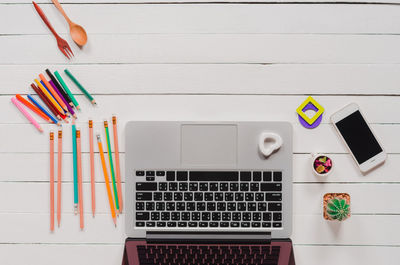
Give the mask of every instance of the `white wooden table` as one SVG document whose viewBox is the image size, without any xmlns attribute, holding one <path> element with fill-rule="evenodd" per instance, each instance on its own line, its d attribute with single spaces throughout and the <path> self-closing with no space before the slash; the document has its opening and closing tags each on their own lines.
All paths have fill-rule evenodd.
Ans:
<svg viewBox="0 0 400 265">
<path fill-rule="evenodd" d="M 356 0 L 351 4 L 305 0 L 301 4 L 256 0 L 257 4 L 241 3 L 237 0 L 225 3 L 202 0 L 179 0 L 175 2 L 146 0 L 63 0 L 64 7 L 73 20 L 86 27 L 90 42 L 80 51 L 69 38 L 67 25 L 50 0 L 38 0 L 54 27 L 70 44 L 76 56 L 70 62 L 58 51 L 54 39 L 38 16 L 29 0 L 1 0 L 0 8 L 0 263 L 8 265 L 33 264 L 48 265 L 121 264 L 124 238 L 124 216 L 119 217 L 117 229 L 112 225 L 99 160 L 96 156 L 97 216 L 91 218 L 88 146 L 86 123 L 89 116 L 97 120 L 96 129 L 102 132 L 100 122 L 114 113 L 119 116 L 122 162 L 124 167 L 123 125 L 129 120 L 288 120 L 294 125 L 294 240 L 297 265 L 332 265 L 399 264 L 400 256 L 400 142 L 398 137 L 400 133 L 400 8 L 398 0 L 390 0 L 376 4 L 365 4 L 364 0 Z M 43 124 L 46 134 L 39 134 L 11 104 L 10 97 L 17 93 L 32 93 L 29 85 L 37 74 L 47 68 L 61 71 L 67 66 L 95 96 L 99 107 L 93 108 L 78 90 L 71 86 L 82 106 L 78 126 L 82 127 L 84 156 L 84 179 L 85 231 L 79 231 L 79 219 L 73 215 L 72 193 L 71 126 L 64 126 L 63 213 L 62 226 L 53 233 L 49 232 L 48 131 L 56 127 Z M 335 111 L 349 102 L 358 102 L 389 153 L 387 164 L 366 176 L 360 174 L 330 125 L 328 117 Z M 342 223 L 326 222 L 322 217 L 322 195 L 328 192 L 348 192 L 352 199 L 352 218 Z M 322 124 L 314 130 L 306 130 L 299 125 L 295 110 L 309 94 L 326 108 Z M 325 152 L 331 154 L 336 163 L 335 171 L 326 179 L 314 177 L 309 168 L 310 152 Z"/>
</svg>

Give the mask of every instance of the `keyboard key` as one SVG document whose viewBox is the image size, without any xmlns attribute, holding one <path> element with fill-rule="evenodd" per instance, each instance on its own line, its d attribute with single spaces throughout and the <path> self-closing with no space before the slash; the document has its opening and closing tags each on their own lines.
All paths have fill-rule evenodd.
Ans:
<svg viewBox="0 0 400 265">
<path fill-rule="evenodd" d="M 228 192 L 226 193 L 225 194 L 225 201 L 233 201 L 234 199 L 234 193 Z"/>
<path fill-rule="evenodd" d="M 177 181 L 187 181 L 188 179 L 188 172 L 184 171 L 178 171 L 177 174 Z"/>
<path fill-rule="evenodd" d="M 145 222 L 136 222 L 136 226 L 139 227 L 144 227 L 145 226 Z"/>
<path fill-rule="evenodd" d="M 268 171 L 264 172 L 263 173 L 263 181 L 266 182 L 272 181 L 272 172 Z"/>
<path fill-rule="evenodd" d="M 236 203 L 227 203 L 227 210 L 230 211 L 236 211 Z"/>
<path fill-rule="evenodd" d="M 240 183 L 240 191 L 249 191 L 249 183 Z"/>
<path fill-rule="evenodd" d="M 146 202 L 146 211 L 153 211 L 155 208 L 155 203 L 153 202 Z"/>
<path fill-rule="evenodd" d="M 180 182 L 179 185 L 179 191 L 187 191 L 188 189 L 188 183 L 184 182 Z"/>
<path fill-rule="evenodd" d="M 177 191 L 178 189 L 178 184 L 175 182 L 170 182 L 168 186 L 169 186 L 169 191 Z"/>
<path fill-rule="evenodd" d="M 253 181 L 261 181 L 261 172 L 260 171 L 257 171 L 253 172 Z"/>
<path fill-rule="evenodd" d="M 183 193 L 181 192 L 174 192 L 174 200 L 177 201 L 182 201 L 183 199 Z"/>
<path fill-rule="evenodd" d="M 271 213 L 267 212 L 263 212 L 265 213 L 262 213 L 263 217 L 263 221 L 271 221 L 272 220 L 272 216 Z"/>
<path fill-rule="evenodd" d="M 195 192 L 194 195 L 194 200 L 197 201 L 203 201 L 203 193 L 201 192 Z"/>
<path fill-rule="evenodd" d="M 239 189 L 239 184 L 235 182 L 231 182 L 233 183 L 230 183 L 230 191 L 238 191 Z"/>
<path fill-rule="evenodd" d="M 166 222 L 158 222 L 156 223 L 157 227 L 166 227 Z"/>
<path fill-rule="evenodd" d="M 226 203 L 224 202 L 218 202 L 217 205 L 217 210 L 220 211 L 226 211 Z"/>
<path fill-rule="evenodd" d="M 165 221 L 169 221 L 170 219 L 170 212 L 161 212 L 161 220 Z"/>
<path fill-rule="evenodd" d="M 259 191 L 259 183 L 251 183 L 250 186 L 250 191 Z"/>
<path fill-rule="evenodd" d="M 241 221 L 241 213 L 239 212 L 234 212 L 232 215 L 232 220 L 235 221 Z"/>
<path fill-rule="evenodd" d="M 136 212 L 136 220 L 149 220 L 149 213 L 147 212 Z"/>
<path fill-rule="evenodd" d="M 198 225 L 198 223 L 196 222 L 188 222 L 188 226 L 191 227 L 197 227 Z"/>
<path fill-rule="evenodd" d="M 268 228 L 272 227 L 271 222 L 262 222 L 262 227 L 267 228 Z"/>
<path fill-rule="evenodd" d="M 173 196 L 172 192 L 164 192 L 164 201 L 172 201 L 173 197 Z"/>
<path fill-rule="evenodd" d="M 231 222 L 230 225 L 230 227 L 239 227 L 239 222 Z"/>
<path fill-rule="evenodd" d="M 231 213 L 229 212 L 223 212 L 222 215 L 222 220 L 225 221 L 230 221 L 231 219 Z"/>
<path fill-rule="evenodd" d="M 273 172 L 273 181 L 278 181 L 276 182 L 282 181 L 282 172 Z"/>
<path fill-rule="evenodd" d="M 136 195 L 136 200 L 139 201 L 148 201 L 152 200 L 152 193 L 150 192 L 137 192 Z"/>
<path fill-rule="evenodd" d="M 202 181 L 206 182 L 213 181 L 238 181 L 238 172 L 230 171 L 192 171 L 189 173 L 189 177 L 190 181 Z"/>
<path fill-rule="evenodd" d="M 184 195 L 184 200 L 187 201 L 192 201 L 193 199 L 193 193 L 189 192 L 185 192 Z"/>
<path fill-rule="evenodd" d="M 205 211 L 206 205 L 204 202 L 197 202 L 196 205 L 196 210 L 199 211 Z"/>
<path fill-rule="evenodd" d="M 237 206 L 238 211 L 242 211 L 240 212 L 246 211 L 246 203 L 238 203 Z"/>
<path fill-rule="evenodd" d="M 176 221 L 180 220 L 180 212 L 172 212 L 171 215 L 171 220 Z"/>
<path fill-rule="evenodd" d="M 193 202 L 188 202 L 186 206 L 188 211 L 195 211 L 196 207 L 196 204 Z"/>
<path fill-rule="evenodd" d="M 146 222 L 146 226 L 149 227 L 155 227 L 156 223 L 154 222 Z"/>
<path fill-rule="evenodd" d="M 160 212 L 152 212 L 151 215 L 151 220 L 159 220 L 160 218 Z"/>
<path fill-rule="evenodd" d="M 155 181 L 155 177 L 146 177 L 146 181 Z"/>
<path fill-rule="evenodd" d="M 178 227 L 187 227 L 187 222 L 178 222 Z"/>
<path fill-rule="evenodd" d="M 244 171 L 240 172 L 240 181 L 251 181 L 251 172 L 247 171 Z"/>
<path fill-rule="evenodd" d="M 273 214 L 273 221 L 281 221 L 282 219 L 282 213 L 278 213 L 276 212 L 274 213 Z"/>
<path fill-rule="evenodd" d="M 165 171 L 157 171 L 156 174 L 156 176 L 165 176 Z"/>
<path fill-rule="evenodd" d="M 208 183 L 200 183 L 199 188 L 200 191 L 208 191 Z"/>
<path fill-rule="evenodd" d="M 245 201 L 254 201 L 254 193 L 245 193 Z"/>
<path fill-rule="evenodd" d="M 269 203 L 268 206 L 268 211 L 282 211 L 282 204 L 280 203 Z"/>
<path fill-rule="evenodd" d="M 280 222 L 273 222 L 273 227 L 276 228 L 281 228 L 282 227 L 282 223 Z"/>
<path fill-rule="evenodd" d="M 261 191 L 282 191 L 282 184 L 280 183 L 261 183 Z"/>
<path fill-rule="evenodd" d="M 198 191 L 198 183 L 189 183 L 189 191 Z"/>
<path fill-rule="evenodd" d="M 166 180 L 169 181 L 175 181 L 175 172 L 173 171 L 168 171 L 167 174 Z"/>
<path fill-rule="evenodd" d="M 167 227 L 176 227 L 177 225 L 177 223 L 175 222 L 167 222 Z"/>
<path fill-rule="evenodd" d="M 210 221 L 211 215 L 209 212 L 202 212 L 201 216 L 203 217 L 201 217 L 202 219 L 200 220 L 205 221 Z"/>
<path fill-rule="evenodd" d="M 190 213 L 188 212 L 182 212 L 181 215 L 181 219 L 184 221 L 189 221 L 190 219 Z"/>
<path fill-rule="evenodd" d="M 221 213 L 219 212 L 213 212 L 212 215 L 212 220 L 215 221 L 220 221 L 221 219 Z"/>
<path fill-rule="evenodd" d="M 139 191 L 157 191 L 157 183 L 141 182 L 137 182 L 136 185 L 136 190 Z"/>
<path fill-rule="evenodd" d="M 209 225 L 211 227 L 218 227 L 219 223 L 217 222 L 210 222 Z"/>
<path fill-rule="evenodd" d="M 228 191 L 228 183 L 220 183 L 220 191 Z"/>
<path fill-rule="evenodd" d="M 259 203 L 258 204 L 258 210 L 259 212 L 263 212 L 267 210 L 267 203 L 263 202 Z"/>
<path fill-rule="evenodd" d="M 153 195 L 153 200 L 156 201 L 161 201 L 162 199 L 162 192 L 154 192 Z"/>
<path fill-rule="evenodd" d="M 206 201 L 213 201 L 213 193 L 211 192 L 208 192 L 204 193 L 205 202 Z"/>
<path fill-rule="evenodd" d="M 169 211 L 175 211 L 175 202 L 167 202 L 166 205 L 166 210 Z"/>
<path fill-rule="evenodd" d="M 255 200 L 258 201 L 264 201 L 264 193 L 255 193 Z"/>
<path fill-rule="evenodd" d="M 168 184 L 165 182 L 160 182 L 159 185 L 159 190 L 162 191 L 167 191 Z"/>
<path fill-rule="evenodd" d="M 223 193 L 221 192 L 215 192 L 214 197 L 216 202 L 217 201 L 223 201 Z"/>
<path fill-rule="evenodd" d="M 261 221 L 261 213 L 259 212 L 253 212 L 252 216 L 252 220 L 255 221 Z"/>
<path fill-rule="evenodd" d="M 241 222 L 241 227 L 247 227 L 245 228 L 250 227 L 250 222 Z"/>
<path fill-rule="evenodd" d="M 252 222 L 251 225 L 253 227 L 261 227 L 261 223 L 259 222 Z"/>
<path fill-rule="evenodd" d="M 185 211 L 186 207 L 185 209 L 185 203 L 183 202 L 177 202 L 176 206 L 176 210 L 179 211 Z"/>
<path fill-rule="evenodd" d="M 266 193 L 266 201 L 281 201 L 282 199 L 282 194 L 280 193 Z"/>
<path fill-rule="evenodd" d="M 210 183 L 209 188 L 210 191 L 218 191 L 218 183 Z"/>
<path fill-rule="evenodd" d="M 164 211 L 165 209 L 165 202 L 157 202 L 156 205 L 156 210 L 159 211 Z"/>
<path fill-rule="evenodd" d="M 215 211 L 216 209 L 216 203 L 214 202 L 208 202 L 207 205 L 207 211 Z"/>
<path fill-rule="evenodd" d="M 247 207 L 248 209 L 248 211 L 256 211 L 256 203 L 248 203 Z"/>
<path fill-rule="evenodd" d="M 251 221 L 251 213 L 247 212 L 244 212 L 242 213 L 243 221 Z"/>
<path fill-rule="evenodd" d="M 145 172 L 143 171 L 136 171 L 136 176 L 144 176 L 145 174 Z"/>
<path fill-rule="evenodd" d="M 208 227 L 208 222 L 199 222 L 199 227 Z"/>
<path fill-rule="evenodd" d="M 220 227 L 229 227 L 229 222 L 221 222 L 220 225 Z"/>
<path fill-rule="evenodd" d="M 146 176 L 155 176 L 155 171 L 146 171 Z"/>
<path fill-rule="evenodd" d="M 137 211 L 141 211 L 145 209 L 145 203 L 143 202 L 136 202 L 136 209 Z"/>
<path fill-rule="evenodd" d="M 243 201 L 244 199 L 244 193 L 235 193 L 235 201 Z"/>
<path fill-rule="evenodd" d="M 191 215 L 193 221 L 199 221 L 200 219 L 200 213 L 198 212 L 193 212 L 191 213 L 192 217 Z"/>
</svg>

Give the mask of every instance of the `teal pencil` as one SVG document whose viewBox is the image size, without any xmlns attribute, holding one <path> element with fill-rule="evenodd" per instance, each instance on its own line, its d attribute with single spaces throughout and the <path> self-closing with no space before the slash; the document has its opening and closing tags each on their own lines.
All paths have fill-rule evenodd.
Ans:
<svg viewBox="0 0 400 265">
<path fill-rule="evenodd" d="M 117 213 L 118 215 L 119 213 L 119 205 L 118 194 L 115 177 L 112 156 L 110 140 L 108 126 L 108 122 L 106 121 L 104 121 L 104 125 L 106 136 L 108 151 L 109 160 L 113 186 L 114 196 Z"/>
<path fill-rule="evenodd" d="M 56 77 L 59 82 L 70 98 L 72 102 L 79 111 L 80 109 L 79 104 L 72 93 L 71 92 L 66 84 L 59 73 L 57 72 L 59 71 L 55 71 L 54 73 Z"/>
<path fill-rule="evenodd" d="M 91 102 L 92 104 L 96 105 L 96 102 L 92 96 L 80 83 L 72 74 L 68 69 L 65 69 L 64 71 L 67 75 L 85 95 Z"/>
<path fill-rule="evenodd" d="M 76 134 L 76 129 L 75 120 L 76 119 L 72 118 L 72 135 L 73 155 L 73 173 L 74 193 L 74 213 L 77 214 L 78 210 L 78 178 L 77 159 L 77 153 Z"/>
</svg>

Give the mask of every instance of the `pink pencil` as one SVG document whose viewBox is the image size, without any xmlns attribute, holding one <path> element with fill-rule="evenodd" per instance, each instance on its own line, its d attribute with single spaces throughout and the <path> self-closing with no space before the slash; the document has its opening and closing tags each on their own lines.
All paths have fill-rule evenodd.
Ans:
<svg viewBox="0 0 400 265">
<path fill-rule="evenodd" d="M 92 212 L 93 218 L 95 215 L 95 174 L 94 155 L 93 128 L 93 121 L 91 120 L 89 120 L 89 132 L 90 152 L 90 159 L 91 179 L 91 186 L 92 206 Z"/>
<path fill-rule="evenodd" d="M 13 103 L 22 113 L 40 132 L 43 132 L 43 130 L 36 120 L 27 112 L 17 100 L 17 99 L 13 97 L 11 100 Z"/>
<path fill-rule="evenodd" d="M 54 231 L 54 132 L 51 131 L 50 134 L 50 230 L 53 231 Z"/>
<path fill-rule="evenodd" d="M 79 205 L 80 223 L 80 227 L 83 231 L 84 227 L 84 218 L 83 214 L 84 214 L 82 193 L 82 168 L 81 151 L 81 147 L 80 130 L 76 130 L 77 153 L 77 158 L 78 178 L 78 191 Z"/>
<path fill-rule="evenodd" d="M 58 170 L 57 189 L 57 217 L 58 227 L 60 227 L 61 215 L 61 188 L 62 168 L 62 130 L 58 130 L 58 166 L 57 170 Z"/>
<path fill-rule="evenodd" d="M 112 116 L 113 130 L 114 143 L 115 153 L 115 165 L 116 169 L 117 185 L 118 196 L 119 206 L 120 207 L 119 212 L 122 213 L 123 206 L 122 197 L 121 177 L 120 170 L 119 152 L 118 141 L 117 123 L 117 119 L 115 115 Z"/>
</svg>

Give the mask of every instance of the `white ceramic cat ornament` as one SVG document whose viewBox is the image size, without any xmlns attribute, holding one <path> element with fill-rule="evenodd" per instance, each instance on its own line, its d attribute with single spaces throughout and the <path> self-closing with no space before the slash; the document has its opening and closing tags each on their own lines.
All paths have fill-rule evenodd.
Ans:
<svg viewBox="0 0 400 265">
<path fill-rule="evenodd" d="M 260 135 L 259 142 L 259 151 L 263 154 L 265 158 L 267 158 L 281 147 L 283 143 L 281 136 L 275 133 L 267 132 L 265 132 Z"/>
</svg>

